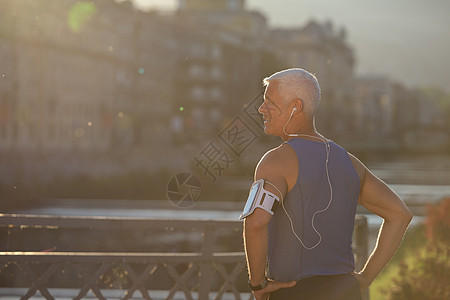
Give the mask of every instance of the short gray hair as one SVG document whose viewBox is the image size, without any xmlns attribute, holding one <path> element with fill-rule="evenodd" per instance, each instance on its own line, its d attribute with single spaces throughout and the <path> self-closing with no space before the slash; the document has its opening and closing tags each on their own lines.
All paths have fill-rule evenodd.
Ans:
<svg viewBox="0 0 450 300">
<path fill-rule="evenodd" d="M 285 102 L 299 98 L 302 100 L 304 106 L 303 108 L 310 117 L 314 116 L 320 102 L 321 92 L 317 78 L 309 72 L 300 68 L 291 68 L 273 74 L 263 80 L 264 86 L 268 85 L 271 81 L 275 81 L 279 84 L 278 89 Z"/>
</svg>

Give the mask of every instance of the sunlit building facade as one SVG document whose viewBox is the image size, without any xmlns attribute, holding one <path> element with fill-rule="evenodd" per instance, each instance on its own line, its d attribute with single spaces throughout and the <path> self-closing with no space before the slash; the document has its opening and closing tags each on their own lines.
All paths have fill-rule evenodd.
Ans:
<svg viewBox="0 0 450 300">
<path fill-rule="evenodd" d="M 385 140 L 393 136 L 394 111 L 396 105 L 395 88 L 394 84 L 389 78 L 378 76 L 367 76 L 357 78 L 355 82 L 355 124 L 361 136 L 369 136 L 376 141 Z"/>
<path fill-rule="evenodd" d="M 36 152 L 48 160 L 56 153 L 76 155 L 119 156 L 123 162 L 133 159 L 138 168 L 146 161 L 153 169 L 165 168 L 168 163 L 163 157 L 178 157 L 170 162 L 176 165 L 188 164 L 193 157 L 178 155 L 187 149 L 192 152 L 217 136 L 263 89 L 262 78 L 287 67 L 302 67 L 316 74 L 322 87 L 322 100 L 317 121 L 319 131 L 345 144 L 346 139 L 362 141 L 367 137 L 373 140 L 404 140 L 409 138 L 425 116 L 419 112 L 428 108 L 408 90 L 383 78 L 361 78 L 355 81 L 353 49 L 347 44 L 345 29 L 335 29 L 330 21 L 321 23 L 314 21 L 298 28 L 270 29 L 265 16 L 259 12 L 247 10 L 245 0 L 180 0 L 178 9 L 170 13 L 138 11 L 132 6 L 131 1 L 23 0 L 0 0 L 0 56 L 2 60 L 0 71 L 0 151 L 19 154 L 34 162 L 38 160 L 24 153 Z M 405 103 L 410 105 L 413 98 L 414 114 L 408 114 L 399 108 Z M 272 142 L 261 133 L 257 144 L 265 149 L 265 141 Z M 116 164 L 120 170 L 128 163 Z M 10 156 L 2 155 L 3 162 Z"/>
<path fill-rule="evenodd" d="M 173 43 L 167 36 L 168 28 L 160 17 L 135 11 L 129 2 L 117 3 L 113 1 L 85 1 L 65 0 L 56 2 L 42 1 L 5 1 L 1 2 L 3 30 L 0 34 L 2 60 L 7 62 L 2 70 L 0 85 L 1 116 L 0 147 L 4 149 L 35 150 L 39 151 L 56 150 L 71 150 L 104 151 L 120 145 L 143 145 L 152 141 L 149 136 L 164 127 L 158 122 L 169 113 L 170 84 Z"/>
<path fill-rule="evenodd" d="M 364 141 L 365 146 L 370 149 L 389 150 L 397 149 L 412 150 L 425 149 L 430 152 L 430 146 L 434 150 L 439 151 L 448 147 L 449 141 L 448 127 L 445 118 L 446 112 L 437 99 L 418 89 L 411 89 L 385 76 L 359 76 L 355 80 L 354 120 L 358 135 L 357 140 Z"/>
<path fill-rule="evenodd" d="M 264 42 L 264 37 L 268 30 L 265 17 L 259 13 L 245 10 L 243 1 L 213 1 L 188 0 L 181 1 L 176 15 L 173 19 L 179 56 L 177 67 L 177 73 L 174 79 L 174 89 L 177 95 L 173 98 L 176 108 L 183 108 L 183 113 L 175 112 L 173 122 L 183 126 L 173 126 L 186 140 L 193 141 L 197 139 L 210 139 L 222 129 L 237 113 L 242 107 L 258 94 L 262 87 L 260 83 L 263 76 L 261 68 L 261 54 Z"/>
</svg>

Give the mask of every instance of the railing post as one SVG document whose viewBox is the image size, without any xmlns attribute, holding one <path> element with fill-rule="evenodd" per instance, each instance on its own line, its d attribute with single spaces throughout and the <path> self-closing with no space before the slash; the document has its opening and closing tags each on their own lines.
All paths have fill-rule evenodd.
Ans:
<svg viewBox="0 0 450 300">
<path fill-rule="evenodd" d="M 357 217 L 357 226 L 355 226 L 355 244 L 358 256 L 358 259 L 356 267 L 358 271 L 362 269 L 364 265 L 368 258 L 368 230 L 367 217 L 359 215 Z"/>
<path fill-rule="evenodd" d="M 199 300 L 208 300 L 211 288 L 213 271 L 212 262 L 214 250 L 215 236 L 215 228 L 212 226 L 207 226 L 203 228 L 202 239 L 202 261 L 200 265 L 199 282 Z"/>
<path fill-rule="evenodd" d="M 358 258 L 356 269 L 357 271 L 361 270 L 364 266 L 368 258 L 368 251 L 369 253 L 368 244 L 368 233 L 369 235 L 368 229 L 367 216 L 357 216 L 358 220 L 357 226 L 355 226 L 355 240 L 356 238 L 355 244 L 357 252 Z M 363 300 L 369 300 L 369 289 L 367 289 L 362 292 Z"/>
</svg>

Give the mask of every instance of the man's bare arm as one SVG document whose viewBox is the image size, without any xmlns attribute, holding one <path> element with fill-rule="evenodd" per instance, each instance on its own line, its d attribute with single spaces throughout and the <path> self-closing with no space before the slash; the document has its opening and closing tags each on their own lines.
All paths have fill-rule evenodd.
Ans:
<svg viewBox="0 0 450 300">
<path fill-rule="evenodd" d="M 412 214 L 399 196 L 382 181 L 369 171 L 361 162 L 357 161 L 357 170 L 360 175 L 362 169 L 364 173 L 359 201 L 360 204 L 373 213 L 383 218 L 383 223 L 380 229 L 376 245 L 365 266 L 362 271 L 358 273 L 357 277 L 360 283 L 361 287 L 368 287 L 378 275 L 390 260 L 395 253 L 399 246 L 406 230 L 412 218 Z"/>
<path fill-rule="evenodd" d="M 265 278 L 268 250 L 268 225 L 272 217 L 269 213 L 257 207 L 254 212 L 245 219 L 243 232 L 244 234 L 244 243 L 249 273 L 250 283 L 254 286 L 259 285 Z M 255 171 L 255 180 L 262 179 L 270 182 L 276 186 L 280 191 L 276 190 L 271 184 L 267 184 L 263 187 L 281 198 L 286 194 L 286 183 L 282 173 L 283 166 L 279 164 L 277 157 L 277 153 L 268 153 L 262 158 Z M 270 281 L 267 287 L 259 291 L 254 293 L 255 299 L 266 299 L 269 293 L 282 288 L 295 286 L 296 282 L 283 283 Z"/>
<path fill-rule="evenodd" d="M 244 240 L 250 279 L 252 285 L 256 285 L 260 283 L 264 280 L 267 257 L 268 242 L 267 233 L 267 227 L 272 217 L 269 213 L 261 209 L 257 208 L 252 214 L 245 219 L 244 224 Z M 255 180 L 263 179 L 272 183 L 284 194 L 279 196 L 279 192 L 271 185 L 266 183 L 264 188 L 272 192 L 281 198 L 286 192 L 286 184 L 282 175 L 279 169 L 279 165 L 277 162 L 277 154 L 275 151 L 271 151 L 262 158 L 255 170 Z"/>
</svg>

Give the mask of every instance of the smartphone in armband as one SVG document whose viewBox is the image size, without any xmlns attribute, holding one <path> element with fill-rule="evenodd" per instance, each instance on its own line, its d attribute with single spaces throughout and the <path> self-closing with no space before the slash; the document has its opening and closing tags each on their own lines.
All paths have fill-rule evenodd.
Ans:
<svg viewBox="0 0 450 300">
<path fill-rule="evenodd" d="M 260 208 L 264 210 L 273 215 L 276 211 L 280 202 L 280 198 L 268 190 L 264 189 L 264 179 L 259 179 L 252 184 L 246 203 L 242 212 L 239 218 L 241 221 L 253 213 L 256 208 Z"/>
</svg>

